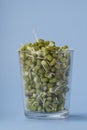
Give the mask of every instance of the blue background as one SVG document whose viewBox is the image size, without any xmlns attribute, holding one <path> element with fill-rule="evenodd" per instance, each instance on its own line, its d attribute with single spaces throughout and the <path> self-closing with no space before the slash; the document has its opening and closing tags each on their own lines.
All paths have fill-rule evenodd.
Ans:
<svg viewBox="0 0 87 130">
<path fill-rule="evenodd" d="M 39 130 L 46 130 L 50 129 L 51 130 L 56 129 L 65 130 L 69 129 L 74 130 L 81 129 L 87 129 L 87 0 L 0 0 L 0 130 L 17 130 L 21 129 L 22 130 L 26 129 Z M 21 89 L 22 91 L 21 85 L 22 87 L 20 76 L 20 70 L 18 54 L 17 50 L 22 46 L 20 45 L 29 41 L 31 42 L 36 41 L 32 32 L 33 29 L 35 29 L 38 37 L 48 40 L 54 40 L 58 45 L 62 45 L 66 44 L 75 50 L 74 55 L 73 66 L 72 81 L 71 105 L 70 111 L 71 115 L 69 119 L 63 120 L 29 120 L 24 117 L 23 110 L 22 94 Z"/>
</svg>

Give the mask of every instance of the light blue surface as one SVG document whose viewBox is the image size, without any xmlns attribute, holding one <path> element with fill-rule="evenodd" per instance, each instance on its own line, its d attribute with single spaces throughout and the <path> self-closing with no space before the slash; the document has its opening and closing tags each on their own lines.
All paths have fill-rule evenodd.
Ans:
<svg viewBox="0 0 87 130">
<path fill-rule="evenodd" d="M 54 130 L 52 129 L 59 130 L 69 130 L 67 129 L 73 130 L 77 130 L 79 127 L 79 130 L 87 130 L 87 0 L 0 0 L 0 130 L 37 130 Z M 72 85 L 71 102 L 71 107 L 70 111 L 71 115 L 69 119 L 65 120 L 29 120 L 24 117 L 23 112 L 21 85 L 20 74 L 19 62 L 18 55 L 17 51 L 21 44 L 29 41 L 32 42 L 35 40 L 32 31 L 34 29 L 35 29 L 38 37 L 48 40 L 54 40 L 57 44 L 62 45 L 66 44 L 75 50 L 74 56 Z"/>
</svg>

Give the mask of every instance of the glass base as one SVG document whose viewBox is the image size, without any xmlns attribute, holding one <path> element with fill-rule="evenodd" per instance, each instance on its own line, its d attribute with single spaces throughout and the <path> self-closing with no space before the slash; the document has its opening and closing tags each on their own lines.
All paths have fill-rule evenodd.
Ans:
<svg viewBox="0 0 87 130">
<path fill-rule="evenodd" d="M 60 112 L 49 113 L 45 113 L 35 112 L 26 111 L 24 112 L 26 117 L 32 119 L 63 119 L 68 117 L 69 115 L 69 111 L 68 110 L 64 110 Z"/>
</svg>

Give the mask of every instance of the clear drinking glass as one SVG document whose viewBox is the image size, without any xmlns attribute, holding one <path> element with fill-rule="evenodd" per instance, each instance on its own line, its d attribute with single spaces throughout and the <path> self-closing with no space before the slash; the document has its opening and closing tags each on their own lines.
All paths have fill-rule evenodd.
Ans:
<svg viewBox="0 0 87 130">
<path fill-rule="evenodd" d="M 32 56 L 29 51 L 19 51 L 19 55 L 22 75 L 23 87 L 23 91 L 24 99 L 23 97 L 24 106 L 24 110 L 25 116 L 27 116 L 29 118 L 34 118 L 41 119 L 39 118 L 46 119 L 52 119 L 65 118 L 69 116 L 70 100 L 70 94 L 71 76 L 72 66 L 73 50 L 65 50 L 61 52 L 56 52 L 56 55 L 52 53 L 52 56 L 54 56 L 54 58 L 52 58 L 50 62 L 46 59 L 42 57 L 37 57 L 37 55 L 36 54 Z"/>
</svg>

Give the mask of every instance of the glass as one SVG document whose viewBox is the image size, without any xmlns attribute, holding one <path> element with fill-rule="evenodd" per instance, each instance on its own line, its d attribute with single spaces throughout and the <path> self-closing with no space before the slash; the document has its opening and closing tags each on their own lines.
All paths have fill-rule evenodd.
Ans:
<svg viewBox="0 0 87 130">
<path fill-rule="evenodd" d="M 23 91 L 24 99 L 23 97 L 24 106 L 24 110 L 25 116 L 27 116 L 29 118 L 36 118 L 41 119 L 39 118 L 46 119 L 52 119 L 65 118 L 69 116 L 70 100 L 70 92 L 71 78 L 72 66 L 73 50 L 65 50 L 61 52 L 56 52 L 56 55 L 52 53 L 52 57 L 53 56 L 56 58 L 51 57 L 47 57 L 50 58 L 50 62 L 46 59 L 45 58 L 37 57 L 37 55 L 36 54 L 32 56 L 29 52 L 30 51 L 19 51 L 19 55 L 22 75 L 23 87 Z"/>
</svg>

